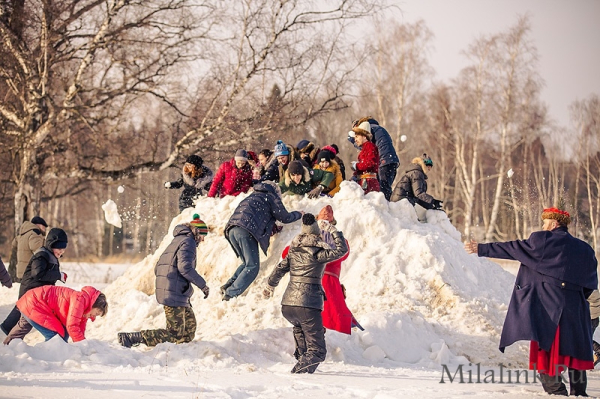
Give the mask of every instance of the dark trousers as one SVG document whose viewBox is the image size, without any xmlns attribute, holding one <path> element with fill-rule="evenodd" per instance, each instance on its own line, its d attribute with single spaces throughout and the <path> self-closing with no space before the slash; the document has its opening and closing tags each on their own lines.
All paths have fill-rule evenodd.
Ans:
<svg viewBox="0 0 600 399">
<path fill-rule="evenodd" d="M 378 172 L 378 177 L 380 185 L 380 190 L 385 196 L 386 200 L 390 201 L 391 196 L 392 192 L 392 186 L 396 176 L 397 170 L 399 164 L 397 163 L 380 166 Z"/>
<path fill-rule="evenodd" d="M 570 389 L 570 396 L 586 396 L 587 378 L 586 371 L 582 370 L 568 369 L 568 374 Z M 562 375 L 558 374 L 553 377 L 543 373 L 539 374 L 540 379 L 545 392 L 551 395 L 569 396 L 565 385 L 562 381 Z"/>
<path fill-rule="evenodd" d="M 230 242 L 241 259 L 242 263 L 231 278 L 224 284 L 227 288 L 225 294 L 230 297 L 235 297 L 240 295 L 248 288 L 258 275 L 260 267 L 259 249 L 259 245 L 256 239 L 248 231 L 243 228 L 237 226 L 230 229 L 228 235 Z"/>
<path fill-rule="evenodd" d="M 0 326 L 0 327 L 5 334 L 8 335 L 12 329 L 16 326 L 19 321 L 21 317 L 21 314 L 18 308 L 15 306 L 11 311 L 3 322 Z"/>
<path fill-rule="evenodd" d="M 319 364 L 325 360 L 326 355 L 325 330 L 323 326 L 321 310 L 317 309 L 295 306 L 282 305 L 282 314 L 293 326 L 293 332 L 296 348 L 294 355 L 299 363 L 293 368 L 300 372 L 305 371 L 311 373 L 315 371 Z"/>
</svg>

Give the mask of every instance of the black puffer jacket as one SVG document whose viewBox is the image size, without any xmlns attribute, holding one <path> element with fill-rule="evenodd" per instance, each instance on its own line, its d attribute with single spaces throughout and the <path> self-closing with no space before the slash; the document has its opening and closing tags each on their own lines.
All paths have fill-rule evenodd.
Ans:
<svg viewBox="0 0 600 399">
<path fill-rule="evenodd" d="M 340 258 L 348 252 L 348 247 L 341 231 L 337 231 L 332 234 L 335 245 L 334 249 L 320 239 L 322 237 L 312 234 L 299 234 L 292 242 L 287 256 L 278 264 L 269 277 L 268 284 L 272 287 L 276 287 L 284 275 L 288 272 L 290 273 L 290 280 L 282 299 L 281 305 L 305 307 L 323 310 L 324 293 L 321 283 L 326 264 Z"/>
<path fill-rule="evenodd" d="M 193 207 L 193 199 L 207 194 L 211 187 L 214 175 L 212 170 L 202 164 L 202 173 L 200 177 L 195 178 L 195 179 L 188 175 L 183 176 L 178 180 L 170 183 L 170 189 L 178 189 L 184 187 L 179 199 L 179 207 L 180 212 L 189 207 Z"/>
<path fill-rule="evenodd" d="M 56 281 L 61 280 L 61 275 L 59 262 L 52 250 L 52 245 L 59 241 L 68 242 L 68 238 L 66 232 L 59 228 L 52 228 L 48 233 L 44 245 L 34 253 L 25 269 L 21 283 L 19 294 L 19 298 L 26 292 L 31 289 L 47 285 L 55 285 Z"/>
<path fill-rule="evenodd" d="M 283 204 L 276 184 L 270 181 L 254 184 L 254 192 L 240 202 L 227 224 L 225 228 L 225 236 L 229 242 L 229 230 L 235 226 L 241 227 L 248 231 L 258 242 L 262 250 L 266 254 L 269 246 L 271 233 L 276 220 L 286 224 L 291 223 L 301 218 L 301 213 L 296 211 L 288 212 Z"/>
<path fill-rule="evenodd" d="M 160 304 L 172 307 L 190 307 L 190 299 L 193 293 L 192 283 L 202 290 L 206 285 L 205 280 L 200 276 L 196 270 L 196 243 L 194 239 L 192 231 L 188 225 L 183 224 L 176 226 L 173 233 L 174 237 L 173 241 L 168 246 L 160 257 L 155 267 L 156 283 L 156 299 Z"/>
<path fill-rule="evenodd" d="M 416 203 L 427 209 L 433 209 L 434 207 L 433 203 L 434 199 L 431 195 L 427 194 L 427 177 L 420 164 L 411 163 L 403 177 L 399 181 L 392 194 L 390 201 L 395 202 L 399 201 L 404 198 L 408 199 L 413 205 Z"/>
</svg>

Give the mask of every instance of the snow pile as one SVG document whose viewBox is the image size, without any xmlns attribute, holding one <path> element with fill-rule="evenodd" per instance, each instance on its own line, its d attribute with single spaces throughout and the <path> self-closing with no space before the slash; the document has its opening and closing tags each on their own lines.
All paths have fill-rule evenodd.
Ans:
<svg viewBox="0 0 600 399">
<path fill-rule="evenodd" d="M 294 362 L 291 327 L 281 315 L 280 300 L 288 280 L 284 278 L 271 300 L 264 300 L 261 294 L 267 277 L 279 260 L 283 249 L 300 230 L 300 221 L 287 225 L 272 240 L 268 256 L 261 255 L 261 272 L 246 294 L 227 302 L 220 301 L 219 288 L 240 264 L 222 233 L 228 219 L 244 196 L 220 199 L 201 198 L 196 205 L 176 217 L 157 251 L 131 267 L 113 283 L 103 289 L 110 304 L 108 316 L 88 324 L 87 341 L 66 345 L 58 338 L 42 344 L 40 334 L 32 333 L 25 340 L 0 348 L 0 372 L 43 372 L 49 370 L 109 372 L 145 374 L 169 370 L 178 375 L 224 371 L 242 373 L 288 373 Z M 328 349 L 327 360 L 319 369 L 326 373 L 363 367 L 375 368 L 385 374 L 388 370 L 400 367 L 438 371 L 442 364 L 465 364 L 469 362 L 492 366 L 502 363 L 522 368 L 526 359 L 526 344 L 515 345 L 502 354 L 498 351 L 499 336 L 514 278 L 494 263 L 465 253 L 459 234 L 442 211 L 427 211 L 428 223 L 419 222 L 412 206 L 406 202 L 388 203 L 381 193 L 370 193 L 366 197 L 356 183 L 344 182 L 341 191 L 333 198 L 308 199 L 296 196 L 283 196 L 287 209 L 316 213 L 328 203 L 333 207 L 338 226 L 349 242 L 351 254 L 343 265 L 341 279 L 347 290 L 349 307 L 366 331 L 354 331 L 350 336 L 331 331 L 326 334 Z M 153 296 L 155 262 L 172 239 L 172 231 L 177 224 L 190 221 L 196 212 L 212 229 L 198 249 L 198 271 L 207 281 L 212 293 L 206 301 L 197 289 L 192 301 L 198 324 L 195 342 L 183 345 L 163 344 L 156 347 L 121 348 L 117 342 L 117 332 L 165 327 L 164 311 Z M 4 290 L 0 295 L 0 307 L 6 315 L 14 303 L 13 295 Z M 80 282 L 72 281 L 74 288 L 81 288 Z"/>
<path fill-rule="evenodd" d="M 427 211 L 428 223 L 419 223 L 412 206 L 406 202 L 388 203 L 380 193 L 372 193 L 365 196 L 356 184 L 344 181 L 341 192 L 333 198 L 309 199 L 297 196 L 283 196 L 287 209 L 316 213 L 327 204 L 332 205 L 339 228 L 349 241 L 351 253 L 342 270 L 341 280 L 347 290 L 349 307 L 367 331 L 347 336 L 333 331 L 326 333 L 330 360 L 358 364 L 409 364 L 427 367 L 438 367 L 441 363 L 469 361 L 495 365 L 502 361 L 517 364 L 524 359 L 519 348 L 503 356 L 497 349 L 501 327 L 514 278 L 494 263 L 465 253 L 460 235 L 442 211 Z M 154 288 L 154 264 L 171 239 L 173 228 L 178 224 L 191 220 L 193 213 L 199 213 L 212 230 L 198 249 L 198 270 L 211 287 L 211 294 L 206 301 L 198 293 L 191 299 L 198 321 L 196 340 L 218 342 L 240 339 L 243 343 L 235 357 L 238 362 L 243 362 L 259 348 L 267 347 L 279 353 L 278 361 L 289 362 L 293 344 L 287 321 L 281 315 L 279 301 L 287 283 L 285 279 L 276 290 L 274 300 L 264 300 L 261 295 L 268 275 L 279 260 L 283 249 L 300 230 L 300 221 L 283 227 L 283 231 L 272 239 L 268 256 L 261 255 L 261 273 L 246 294 L 228 302 L 222 302 L 218 290 L 240 264 L 222 232 L 230 216 L 244 196 L 220 198 L 201 198 L 194 209 L 188 209 L 172 221 L 169 232 L 156 252 L 131 268 L 105 291 L 111 304 L 110 317 L 96 322 L 89 332 L 90 337 L 116 341 L 116 331 L 132 331 L 164 327 L 164 313 L 152 295 Z M 273 328 L 283 339 L 273 340 Z"/>
</svg>

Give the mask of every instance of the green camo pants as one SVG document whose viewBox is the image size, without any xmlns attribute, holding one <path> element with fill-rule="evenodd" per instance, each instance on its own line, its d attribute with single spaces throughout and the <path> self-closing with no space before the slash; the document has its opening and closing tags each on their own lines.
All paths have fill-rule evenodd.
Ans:
<svg viewBox="0 0 600 399">
<path fill-rule="evenodd" d="M 190 342 L 194 339 L 196 328 L 196 320 L 192 307 L 174 307 L 164 306 L 166 318 L 166 329 L 148 330 L 142 330 L 141 334 L 147 346 L 155 346 L 160 343 L 166 342 L 179 343 L 185 343 Z"/>
</svg>

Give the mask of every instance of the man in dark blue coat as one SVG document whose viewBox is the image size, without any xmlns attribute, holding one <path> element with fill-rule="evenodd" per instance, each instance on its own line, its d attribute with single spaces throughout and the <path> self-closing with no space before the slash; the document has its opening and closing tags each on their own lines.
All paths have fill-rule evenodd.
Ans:
<svg viewBox="0 0 600 399">
<path fill-rule="evenodd" d="M 369 122 L 371 129 L 373 143 L 377 146 L 379 157 L 378 177 L 381 191 L 389 202 L 392 194 L 392 185 L 395 179 L 399 164 L 399 160 L 390 135 L 385 128 L 381 127 L 377 121 L 370 116 L 358 120 L 353 122 L 353 128 L 358 126 L 365 121 Z M 355 140 L 353 136 L 349 136 L 348 139 L 355 147 Z"/>
<path fill-rule="evenodd" d="M 547 208 L 542 212 L 543 231 L 532 233 L 528 239 L 498 243 L 478 244 L 475 240 L 464 245 L 468 253 L 476 253 L 480 256 L 521 261 L 504 325 L 499 346 L 501 351 L 518 340 L 531 340 L 530 369 L 538 369 L 544 390 L 550 394 L 568 395 L 560 375 L 561 369 L 569 368 L 570 394 L 585 396 L 587 381 L 585 370 L 593 368 L 592 330 L 589 306 L 586 299 L 598 287 L 597 262 L 594 251 L 588 244 L 570 235 L 567 228 L 571 218 L 567 212 L 554 208 Z"/>
<path fill-rule="evenodd" d="M 163 304 L 167 322 L 166 329 L 144 330 L 140 332 L 126 333 L 118 333 L 118 340 L 122 346 L 129 347 L 143 343 L 150 347 L 164 342 L 183 343 L 191 342 L 194 338 L 196 330 L 196 319 L 190 301 L 194 291 L 192 285 L 196 285 L 204 294 L 204 300 L 209 296 L 209 289 L 204 279 L 196 272 L 197 245 L 203 241 L 208 232 L 208 226 L 200 219 L 198 214 L 194 214 L 193 220 L 189 223 L 177 225 L 173 232 L 174 238 L 162 254 L 155 267 L 156 283 L 156 298 L 159 304 Z"/>
<path fill-rule="evenodd" d="M 282 202 L 279 187 L 273 181 L 266 181 L 254 185 L 254 192 L 241 201 L 225 227 L 225 235 L 236 254 L 243 261 L 234 274 L 221 288 L 221 293 L 226 301 L 243 293 L 255 279 L 258 274 L 260 266 L 259 253 L 259 244 L 266 256 L 270 242 L 270 238 L 276 220 L 286 224 L 299 220 L 303 213 L 296 211 L 288 212 Z"/>
</svg>

